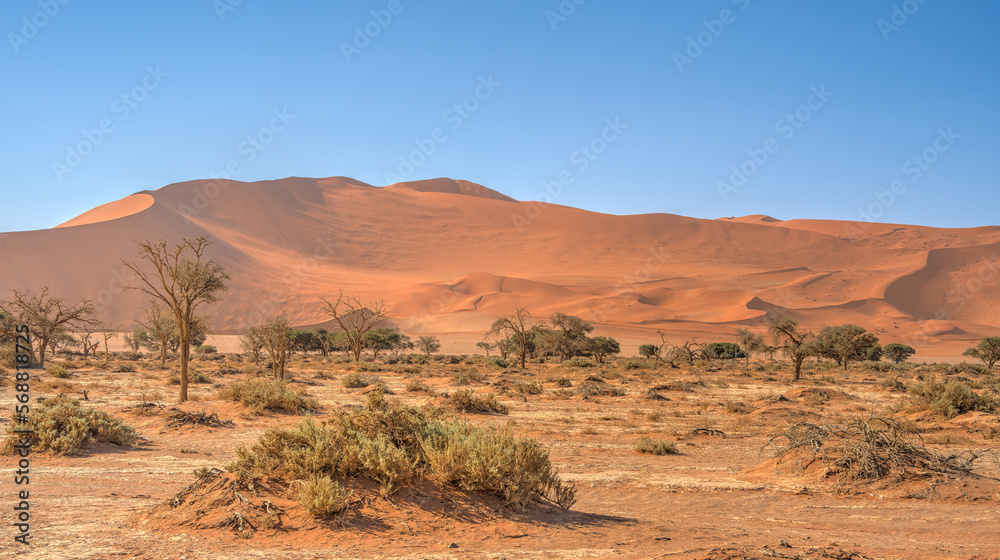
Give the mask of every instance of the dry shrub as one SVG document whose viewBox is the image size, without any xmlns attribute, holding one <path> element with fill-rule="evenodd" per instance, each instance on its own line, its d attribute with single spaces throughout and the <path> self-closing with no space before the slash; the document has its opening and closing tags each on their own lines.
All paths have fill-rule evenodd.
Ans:
<svg viewBox="0 0 1000 560">
<path fill-rule="evenodd" d="M 674 454 L 678 453 L 676 442 L 667 440 L 652 440 L 649 436 L 644 436 L 634 448 L 636 452 L 658 455 Z"/>
<path fill-rule="evenodd" d="M 270 379 L 258 378 L 251 378 L 234 383 L 221 391 L 219 397 L 226 400 L 243 404 L 254 414 L 261 414 L 266 410 L 294 413 L 319 409 L 319 403 L 314 399 L 290 389 L 285 382 Z"/>
<path fill-rule="evenodd" d="M 483 374 L 474 368 L 463 368 L 452 375 L 452 380 L 455 385 L 467 385 L 471 382 L 482 382 L 484 378 Z"/>
<path fill-rule="evenodd" d="M 810 423 L 802 423 L 792 426 L 783 434 L 772 439 L 771 444 L 783 439 L 786 443 L 779 447 L 776 457 L 795 458 L 795 466 L 804 470 L 818 460 L 833 473 L 839 473 L 842 483 L 860 483 L 880 480 L 893 476 L 900 480 L 908 475 L 924 473 L 966 474 L 972 471 L 972 463 L 982 455 L 973 453 L 945 456 L 926 449 L 919 437 L 911 433 L 906 425 L 892 418 L 869 417 L 850 420 L 844 424 L 822 426 Z"/>
<path fill-rule="evenodd" d="M 317 518 L 323 518 L 339 512 L 347 507 L 353 492 L 344 488 L 327 476 L 314 476 L 308 479 L 301 481 L 297 493 L 297 500 L 309 514 Z"/>
<path fill-rule="evenodd" d="M 308 419 L 293 429 L 275 428 L 268 431 L 251 447 L 237 449 L 237 459 L 227 469 L 250 479 L 266 476 L 310 481 L 315 477 L 362 477 L 379 482 L 383 496 L 389 496 L 398 487 L 425 476 L 444 485 L 499 496 L 511 509 L 521 509 L 536 495 L 547 498 L 568 509 L 575 501 L 575 489 L 562 484 L 544 449 L 533 439 L 515 437 L 510 428 L 481 427 L 454 420 L 441 420 L 436 412 L 387 403 L 382 395 L 371 393 L 366 408 L 355 411 L 338 411 L 334 417 L 320 425 Z"/>
<path fill-rule="evenodd" d="M 355 372 L 352 372 L 344 375 L 340 380 L 344 388 L 363 388 L 368 386 L 375 382 L 374 378 L 370 376 L 366 376 Z"/>
<path fill-rule="evenodd" d="M 543 385 L 539 382 L 516 382 L 513 389 L 518 393 L 525 395 L 535 395 L 543 393 Z"/>
<path fill-rule="evenodd" d="M 46 372 L 50 375 L 57 378 L 64 379 L 72 377 L 71 371 L 70 373 L 65 366 L 53 364 L 46 368 Z"/>
<path fill-rule="evenodd" d="M 911 385 L 907 391 L 915 397 L 911 403 L 916 407 L 925 407 L 942 414 L 950 419 L 970 411 L 993 412 L 996 408 L 996 401 L 988 394 L 978 394 L 973 391 L 970 385 L 955 379 L 942 383 L 932 379 Z"/>
<path fill-rule="evenodd" d="M 583 383 L 578 387 L 579 394 L 585 397 L 602 396 L 608 396 L 613 397 L 625 395 L 625 391 L 622 387 L 611 386 L 601 383 L 594 383 Z"/>
<path fill-rule="evenodd" d="M 480 394 L 466 389 L 456 391 L 447 398 L 447 405 L 460 412 L 485 413 L 494 412 L 500 414 L 509 414 L 509 408 L 496 400 L 495 394 L 491 393 Z"/>
<path fill-rule="evenodd" d="M 27 423 L 10 422 L 7 429 L 7 437 L 3 447 L 4 453 L 12 452 L 23 435 L 14 433 L 15 427 L 30 427 L 33 431 L 30 436 L 32 448 L 39 451 L 49 451 L 62 455 L 70 455 L 76 453 L 85 445 L 91 442 L 106 442 L 129 447 L 134 446 L 138 440 L 138 435 L 135 429 L 102 410 L 80 407 L 78 401 L 67 398 L 49 399 L 41 406 L 33 409 Z"/>
<path fill-rule="evenodd" d="M 422 381 L 418 379 L 410 379 L 405 386 L 405 390 L 408 392 L 425 392 L 429 393 L 432 392 L 432 388 Z"/>
</svg>

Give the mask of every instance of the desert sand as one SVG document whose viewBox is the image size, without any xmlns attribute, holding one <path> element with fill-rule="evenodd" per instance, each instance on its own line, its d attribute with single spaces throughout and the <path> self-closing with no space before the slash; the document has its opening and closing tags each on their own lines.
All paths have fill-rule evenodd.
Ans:
<svg viewBox="0 0 1000 560">
<path fill-rule="evenodd" d="M 131 280 L 120 261 L 136 257 L 136 240 L 176 239 L 206 234 L 214 241 L 209 256 L 223 264 L 233 277 L 230 292 L 211 310 L 214 332 L 234 334 L 266 317 L 286 312 L 295 326 L 319 325 L 330 321 L 319 309 L 318 298 L 343 291 L 371 299 L 384 298 L 397 325 L 410 334 L 437 333 L 472 352 L 471 336 L 484 331 L 494 318 L 524 306 L 538 319 L 555 312 L 582 316 L 598 325 L 598 330 L 630 339 L 629 347 L 658 340 L 657 330 L 675 339 L 731 340 L 736 327 L 759 329 L 768 310 L 794 318 L 808 328 L 851 322 L 875 332 L 883 342 L 900 341 L 918 348 L 918 356 L 956 357 L 973 341 L 1000 329 L 1000 227 L 941 229 L 919 226 L 811 220 L 780 220 L 762 215 L 706 220 L 669 214 L 609 215 L 552 204 L 517 201 L 479 184 L 445 179 L 406 182 L 381 188 L 343 177 L 319 179 L 296 178 L 250 183 L 221 180 L 178 183 L 100 206 L 51 230 L 8 233 L 0 247 L 0 293 L 50 284 L 53 293 L 69 299 L 90 297 L 109 324 L 129 325 L 145 302 L 134 291 L 121 291 Z"/>
</svg>

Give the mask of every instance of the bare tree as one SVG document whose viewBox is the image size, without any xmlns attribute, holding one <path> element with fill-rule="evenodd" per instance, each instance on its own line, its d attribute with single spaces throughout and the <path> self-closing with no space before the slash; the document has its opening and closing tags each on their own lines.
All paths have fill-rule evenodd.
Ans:
<svg viewBox="0 0 1000 560">
<path fill-rule="evenodd" d="M 177 326 L 180 342 L 180 383 L 179 402 L 187 401 L 189 355 L 192 333 L 197 322 L 195 311 L 199 305 L 217 301 L 220 293 L 227 290 L 226 281 L 230 278 L 221 265 L 211 260 L 205 260 L 205 252 L 210 243 L 207 236 L 200 236 L 193 240 L 185 238 L 172 249 L 168 248 L 166 241 L 162 240 L 154 243 L 149 241 L 139 242 L 139 258 L 152 265 L 154 271 L 148 272 L 133 262 L 123 262 L 138 278 L 139 284 L 129 288 L 139 290 L 164 303 L 173 313 Z"/>
<path fill-rule="evenodd" d="M 360 357 L 365 345 L 365 335 L 381 321 L 388 318 L 388 308 L 382 300 L 371 302 L 364 304 L 355 296 L 345 296 L 342 289 L 336 300 L 321 298 L 326 313 L 332 316 L 344 332 L 347 338 L 347 343 L 356 363 L 360 362 Z"/>
<path fill-rule="evenodd" d="M 102 326 L 102 330 L 101 333 L 105 350 L 105 366 L 110 362 L 109 340 L 121 333 L 121 327 Z"/>
<path fill-rule="evenodd" d="M 68 328 L 90 322 L 94 309 L 93 301 L 84 298 L 76 305 L 68 305 L 63 298 L 49 296 L 49 286 L 44 286 L 37 292 L 12 290 L 13 297 L 10 301 L 0 304 L 0 308 L 14 317 L 21 323 L 25 323 L 30 326 L 34 341 L 32 352 L 37 348 L 37 362 L 40 367 L 44 367 L 46 350 L 52 338 L 61 332 L 65 332 Z"/>
<path fill-rule="evenodd" d="M 523 308 L 517 308 L 511 316 L 497 318 L 487 332 L 487 336 L 495 335 L 504 340 L 511 338 L 515 341 L 519 354 L 522 370 L 526 365 L 526 360 L 530 344 L 535 334 L 543 327 L 543 323 L 532 323 L 530 314 Z"/>
<path fill-rule="evenodd" d="M 292 349 L 291 329 L 286 316 L 282 315 L 268 320 L 264 324 L 257 327 L 257 331 L 261 345 L 270 357 L 274 377 L 280 380 L 284 379 L 285 366 Z"/>
<path fill-rule="evenodd" d="M 244 334 L 240 337 L 240 345 L 242 350 L 252 356 L 255 364 L 259 363 L 260 357 L 264 344 L 262 340 L 261 326 L 251 326 L 245 330 Z"/>
</svg>

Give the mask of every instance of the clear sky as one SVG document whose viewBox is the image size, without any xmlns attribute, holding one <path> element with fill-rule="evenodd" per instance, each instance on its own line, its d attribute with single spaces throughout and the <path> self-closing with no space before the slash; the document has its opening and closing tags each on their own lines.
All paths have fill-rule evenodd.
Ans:
<svg viewBox="0 0 1000 560">
<path fill-rule="evenodd" d="M 879 221 L 954 227 L 998 224 L 1000 129 L 1000 3 L 988 1 L 900 0 L 735 0 L 687 1 L 510 0 L 493 2 L 394 0 L 311 1 L 179 0 L 172 2 L 86 2 L 78 0 L 6 0 L 0 10 L 3 131 L 0 137 L 0 232 L 50 227 L 105 202 L 175 182 L 211 177 L 235 162 L 238 180 L 345 175 L 382 187 L 395 180 L 446 176 L 478 182 L 519 199 L 551 199 L 543 184 L 556 193 L 553 202 L 608 213 L 666 212 L 708 218 L 762 213 L 781 218 L 859 219 L 860 208 Z"/>
</svg>

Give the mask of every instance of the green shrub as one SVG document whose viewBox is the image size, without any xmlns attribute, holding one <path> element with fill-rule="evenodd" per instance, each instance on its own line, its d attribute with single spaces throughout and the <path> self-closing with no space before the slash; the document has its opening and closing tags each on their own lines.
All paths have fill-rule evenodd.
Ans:
<svg viewBox="0 0 1000 560">
<path fill-rule="evenodd" d="M 645 453 L 659 455 L 673 454 L 678 453 L 676 442 L 665 440 L 654 441 L 649 436 L 644 436 L 634 449 L 640 453 Z"/>
<path fill-rule="evenodd" d="M 212 345 L 206 345 L 202 344 L 204 345 L 199 345 L 194 348 L 194 352 L 201 354 L 212 354 L 217 352 L 217 348 Z"/>
<path fill-rule="evenodd" d="M 502 358 L 493 356 L 494 357 L 487 357 L 484 362 L 484 365 L 488 367 L 506 368 L 509 367 L 508 361 Z"/>
<path fill-rule="evenodd" d="M 566 367 L 593 367 L 594 363 L 588 359 L 580 356 L 577 356 L 564 361 L 562 365 Z"/>
<path fill-rule="evenodd" d="M 320 476 L 314 475 L 308 479 L 301 481 L 297 493 L 297 500 L 309 514 L 317 518 L 323 518 L 339 512 L 346 508 L 353 492 L 344 488 L 327 476 Z"/>
<path fill-rule="evenodd" d="M 41 406 L 33 409 L 27 424 L 33 431 L 30 435 L 33 451 L 49 451 L 62 455 L 74 454 L 89 442 L 107 442 L 130 447 L 138 442 L 138 434 L 134 429 L 106 412 L 93 408 L 80 407 L 78 401 L 66 398 L 48 400 Z M 15 426 L 25 426 L 25 424 L 12 422 L 7 427 L 7 436 L 3 449 L 6 454 L 12 451 L 23 435 L 14 433 Z"/>
<path fill-rule="evenodd" d="M 315 515 L 326 515 L 341 508 L 348 498 L 346 489 L 334 484 L 331 477 L 363 477 L 381 484 L 383 494 L 388 496 L 398 487 L 425 477 L 444 485 L 471 492 L 482 492 L 500 497 L 508 508 L 521 509 L 535 496 L 543 496 L 568 509 L 575 503 L 575 488 L 562 484 L 543 447 L 532 439 L 514 437 L 510 427 L 475 426 L 456 420 L 441 420 L 435 412 L 388 404 L 381 395 L 371 394 L 366 408 L 354 411 L 339 411 L 321 426 L 308 419 L 292 429 L 271 428 L 252 446 L 237 449 L 235 461 L 226 468 L 250 479 L 265 476 L 304 480 L 299 501 Z"/>
<path fill-rule="evenodd" d="M 358 373 L 352 373 L 345 374 L 341 379 L 342 385 L 346 388 L 362 388 L 371 385 L 374 381 L 372 377 L 368 376 L 364 376 Z"/>
<path fill-rule="evenodd" d="M 64 379 L 72 377 L 72 375 L 65 367 L 61 365 L 57 365 L 53 364 L 46 368 L 46 372 L 50 375 L 54 377 Z"/>
<path fill-rule="evenodd" d="M 256 414 L 262 414 L 265 410 L 298 413 L 304 411 L 317 410 L 319 406 L 318 402 L 314 399 L 292 390 L 284 382 L 263 378 L 251 378 L 234 383 L 221 391 L 218 396 L 225 400 L 241 403 Z"/>
<path fill-rule="evenodd" d="M 509 414 L 508 407 L 497 401 L 493 393 L 481 394 L 465 389 L 456 391 L 449 396 L 446 403 L 451 407 L 460 412 L 487 413 L 494 412 L 500 414 Z"/>
<path fill-rule="evenodd" d="M 928 379 L 912 385 L 907 389 L 915 398 L 917 405 L 926 405 L 929 409 L 940 413 L 948 418 L 952 418 L 970 411 L 991 412 L 996 409 L 996 402 L 989 394 L 978 394 L 973 391 L 969 384 L 950 378 L 945 384 L 932 379 Z"/>
</svg>

